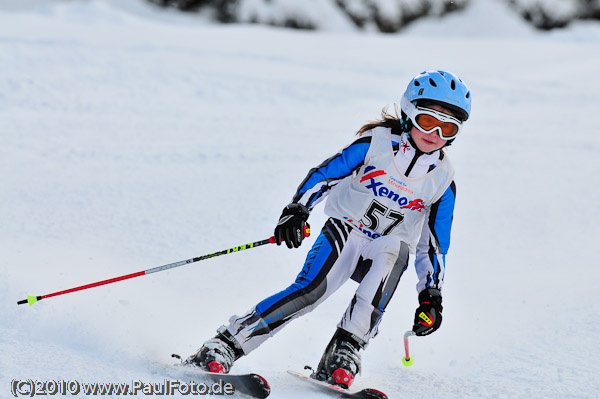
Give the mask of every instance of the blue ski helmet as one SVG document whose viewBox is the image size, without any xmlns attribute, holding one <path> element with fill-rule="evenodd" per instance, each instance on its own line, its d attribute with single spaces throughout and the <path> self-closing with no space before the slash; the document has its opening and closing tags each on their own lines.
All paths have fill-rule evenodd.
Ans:
<svg viewBox="0 0 600 399">
<path fill-rule="evenodd" d="M 470 115 L 471 109 L 471 96 L 468 88 L 463 81 L 454 74 L 450 72 L 438 70 L 428 70 L 414 77 L 407 86 L 404 96 L 408 101 L 416 105 L 422 100 L 429 100 L 441 103 L 451 110 L 457 113 L 461 120 L 466 121 Z"/>
</svg>

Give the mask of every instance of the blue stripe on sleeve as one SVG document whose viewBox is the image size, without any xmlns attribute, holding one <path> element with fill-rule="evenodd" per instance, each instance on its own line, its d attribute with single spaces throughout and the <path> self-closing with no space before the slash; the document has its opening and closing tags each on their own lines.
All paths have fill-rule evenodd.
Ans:
<svg viewBox="0 0 600 399">
<path fill-rule="evenodd" d="M 437 239 L 440 246 L 440 252 L 443 254 L 447 254 L 450 245 L 451 225 L 452 227 L 453 214 L 455 203 L 455 186 L 453 181 L 441 198 L 438 204 L 433 227 L 433 233 Z"/>
<path fill-rule="evenodd" d="M 296 194 L 293 199 L 294 202 L 299 202 L 304 193 L 323 182 L 328 183 L 340 180 L 350 175 L 358 167 L 363 163 L 370 146 L 371 136 L 360 138 L 337 154 L 327 160 L 317 167 L 311 170 L 298 189 Z M 321 189 L 318 194 L 311 199 L 311 203 L 315 202 L 326 190 Z M 309 208 L 311 204 L 306 204 Z"/>
</svg>

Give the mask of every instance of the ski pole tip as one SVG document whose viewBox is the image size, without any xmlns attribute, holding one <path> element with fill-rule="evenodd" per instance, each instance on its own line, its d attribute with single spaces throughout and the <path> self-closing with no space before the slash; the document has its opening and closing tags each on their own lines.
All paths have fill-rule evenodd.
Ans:
<svg viewBox="0 0 600 399">
<path fill-rule="evenodd" d="M 22 300 L 17 302 L 17 305 L 20 305 L 28 303 L 31 306 L 35 303 L 41 298 L 34 296 L 28 296 L 27 299 Z"/>
<path fill-rule="evenodd" d="M 35 296 L 28 296 L 27 300 L 30 306 L 31 306 L 39 300 L 39 298 Z"/>
<path fill-rule="evenodd" d="M 402 357 L 402 364 L 407 367 L 408 367 L 412 366 L 414 362 L 414 358 L 413 357 L 405 358 L 407 357 Z"/>
</svg>

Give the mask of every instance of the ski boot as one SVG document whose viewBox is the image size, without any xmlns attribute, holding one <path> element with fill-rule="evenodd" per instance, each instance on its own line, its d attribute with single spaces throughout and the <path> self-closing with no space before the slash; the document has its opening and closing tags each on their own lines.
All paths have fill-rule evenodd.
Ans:
<svg viewBox="0 0 600 399">
<path fill-rule="evenodd" d="M 340 328 L 339 327 L 328 345 L 312 378 L 348 389 L 351 385 L 355 377 L 361 371 L 361 357 L 359 350 L 366 346 L 366 342 L 354 335 Z"/>
<path fill-rule="evenodd" d="M 211 339 L 205 342 L 201 348 L 197 350 L 194 354 L 187 358 L 184 364 L 190 364 L 198 367 L 205 371 L 216 373 L 227 374 L 233 365 L 233 363 L 243 355 L 243 351 L 235 339 L 223 325 L 217 331 L 217 335 Z"/>
</svg>

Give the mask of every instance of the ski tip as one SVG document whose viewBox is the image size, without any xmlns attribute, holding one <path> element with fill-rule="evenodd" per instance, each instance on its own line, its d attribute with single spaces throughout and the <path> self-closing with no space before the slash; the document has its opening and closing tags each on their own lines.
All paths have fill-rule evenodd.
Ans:
<svg viewBox="0 0 600 399">
<path fill-rule="evenodd" d="M 181 360 L 181 356 L 178 354 L 171 354 L 171 357 L 174 358 Z"/>
<path fill-rule="evenodd" d="M 363 390 L 363 392 L 371 398 L 378 399 L 388 399 L 388 396 L 384 393 L 378 390 L 370 388 L 368 388 Z"/>
<path fill-rule="evenodd" d="M 271 389 L 269 384 L 265 378 L 260 375 L 256 374 L 255 374 L 257 378 L 261 381 L 265 389 L 266 389 L 269 393 Z"/>
</svg>

